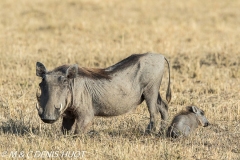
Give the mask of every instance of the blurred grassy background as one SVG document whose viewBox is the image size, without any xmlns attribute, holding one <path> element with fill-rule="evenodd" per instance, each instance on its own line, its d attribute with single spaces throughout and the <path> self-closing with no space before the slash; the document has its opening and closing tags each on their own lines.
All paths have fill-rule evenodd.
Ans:
<svg viewBox="0 0 240 160">
<path fill-rule="evenodd" d="M 52 0 L 48 1 L 36 0 L 0 0 L 0 7 L 0 140 L 0 152 L 7 151 L 66 150 L 87 150 L 86 158 L 93 159 L 239 159 L 240 119 L 240 32 L 240 0 L 225 0 L 211 1 L 205 0 L 173 1 L 153 0 L 149 1 L 139 0 L 122 1 L 118 0 L 111 1 L 107 0 L 102 1 L 96 0 L 70 0 L 64 1 Z M 134 53 L 143 53 L 148 51 L 162 53 L 170 60 L 173 98 L 169 106 L 170 119 L 187 105 L 194 104 L 206 111 L 206 115 L 212 125 L 207 128 L 200 128 L 188 138 L 174 141 L 154 135 L 146 136 L 141 134 L 148 123 L 149 115 L 145 103 L 141 104 L 134 113 L 108 119 L 97 117 L 89 128 L 95 132 L 75 138 L 62 136 L 60 132 L 60 121 L 53 125 L 45 124 L 39 119 L 35 106 L 36 99 L 35 94 L 40 79 L 35 76 L 35 65 L 37 61 L 43 62 L 49 70 L 63 64 L 78 64 L 85 67 L 96 67 L 103 68 L 109 66 Z M 165 73 L 160 91 L 164 99 L 167 83 L 167 75 Z"/>
</svg>

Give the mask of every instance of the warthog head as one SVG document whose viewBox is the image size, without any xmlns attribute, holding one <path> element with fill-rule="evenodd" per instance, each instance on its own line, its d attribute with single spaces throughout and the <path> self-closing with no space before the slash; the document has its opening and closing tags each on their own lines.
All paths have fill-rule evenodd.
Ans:
<svg viewBox="0 0 240 160">
<path fill-rule="evenodd" d="M 193 112 L 196 116 L 200 124 L 204 127 L 208 126 L 209 124 L 209 123 L 207 119 L 204 114 L 204 111 L 195 106 L 187 106 L 186 109 L 191 112 Z"/>
<path fill-rule="evenodd" d="M 36 75 L 42 78 L 42 80 L 40 84 L 39 83 L 40 91 L 39 88 L 36 94 L 37 100 L 36 107 L 38 111 L 38 113 L 42 121 L 46 123 L 52 123 L 56 121 L 57 121 L 60 116 L 67 108 L 72 102 L 72 91 L 71 89 L 72 79 L 76 77 L 78 72 L 78 66 L 76 65 L 59 67 L 52 71 L 48 72 L 43 64 L 37 61 L 36 66 Z"/>
</svg>

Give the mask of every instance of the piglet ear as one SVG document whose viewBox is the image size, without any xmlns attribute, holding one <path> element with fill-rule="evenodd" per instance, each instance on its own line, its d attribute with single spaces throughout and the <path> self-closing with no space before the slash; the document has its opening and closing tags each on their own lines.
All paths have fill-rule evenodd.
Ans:
<svg viewBox="0 0 240 160">
<path fill-rule="evenodd" d="M 66 77 L 71 79 L 77 77 L 78 71 L 78 65 L 77 64 L 73 64 L 75 65 L 71 65 L 67 70 L 66 73 Z"/>
<path fill-rule="evenodd" d="M 187 105 L 186 110 L 194 113 L 197 113 L 197 108 L 194 106 L 188 106 Z"/>
<path fill-rule="evenodd" d="M 195 106 L 192 106 L 192 109 L 193 113 L 197 113 L 197 109 L 198 110 Z"/>
<path fill-rule="evenodd" d="M 43 77 L 47 72 L 46 68 L 45 67 L 42 63 L 38 62 L 36 64 L 36 75 L 40 77 Z"/>
</svg>

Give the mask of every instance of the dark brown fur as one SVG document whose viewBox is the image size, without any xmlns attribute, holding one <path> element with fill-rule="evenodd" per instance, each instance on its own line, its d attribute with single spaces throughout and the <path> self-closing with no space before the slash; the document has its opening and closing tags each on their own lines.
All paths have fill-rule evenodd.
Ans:
<svg viewBox="0 0 240 160">
<path fill-rule="evenodd" d="M 103 69 L 92 68 L 88 68 L 78 67 L 78 76 L 91 78 L 96 79 L 103 79 L 101 78 L 107 79 L 111 79 L 111 78 L 108 73 L 109 72 L 107 72 Z M 61 66 L 60 66 L 49 72 L 47 73 L 53 73 L 55 74 L 59 72 L 59 74 L 66 74 L 66 72 L 70 65 L 63 65 Z"/>
<path fill-rule="evenodd" d="M 176 114 L 175 117 L 179 115 L 187 115 L 193 112 L 191 106 L 187 106 L 186 109 L 187 110 L 183 110 Z"/>
<path fill-rule="evenodd" d="M 84 77 L 86 77 L 94 79 L 111 79 L 110 75 L 109 77 L 110 72 L 106 71 L 108 70 L 108 68 L 104 69 L 94 68 L 90 68 L 78 67 L 78 75 Z M 144 54 L 139 54 L 137 55 L 132 55 L 125 59 L 121 61 L 114 65 L 115 66 L 119 65 L 115 70 L 111 71 L 111 73 L 114 72 L 118 72 L 116 71 L 123 70 L 125 68 L 127 68 L 132 65 L 136 63 Z M 68 69 L 70 65 L 62 65 L 47 73 L 52 73 L 56 74 L 56 72 L 61 72 L 58 74 L 66 74 L 66 70 Z"/>
<path fill-rule="evenodd" d="M 193 112 L 190 111 L 188 110 L 183 110 L 181 111 L 174 116 L 183 115 L 187 115 Z"/>
<path fill-rule="evenodd" d="M 111 79 L 111 76 L 110 78 L 108 71 L 107 73 L 104 69 L 92 68 L 80 68 L 78 69 L 78 73 L 80 76 L 84 76 L 95 79 L 100 79 L 104 78 L 107 79 Z"/>
<path fill-rule="evenodd" d="M 130 67 L 132 65 L 136 64 L 137 60 L 138 62 L 140 58 L 144 56 L 144 54 L 134 54 L 125 59 L 119 62 L 112 66 L 119 66 L 115 68 L 116 69 L 111 72 L 114 72 L 121 71 L 125 69 L 126 68 Z M 105 69 L 108 70 L 108 68 Z"/>
</svg>

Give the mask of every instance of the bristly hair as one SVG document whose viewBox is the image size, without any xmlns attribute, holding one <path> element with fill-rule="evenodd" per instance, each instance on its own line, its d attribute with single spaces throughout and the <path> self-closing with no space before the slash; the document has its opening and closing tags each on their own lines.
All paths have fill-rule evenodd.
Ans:
<svg viewBox="0 0 240 160">
<path fill-rule="evenodd" d="M 192 107 L 193 106 L 187 106 L 186 109 L 187 111 L 192 112 L 193 112 Z"/>
<path fill-rule="evenodd" d="M 111 79 L 111 78 L 108 72 L 107 73 L 104 69 L 92 68 L 78 68 L 78 73 L 80 76 L 84 76 L 95 79 Z"/>
<path fill-rule="evenodd" d="M 133 54 L 128 57 L 115 64 L 111 66 L 106 68 L 107 71 L 114 72 L 121 70 L 125 70 L 123 69 L 127 68 L 132 65 L 136 64 L 137 61 L 140 61 L 138 60 L 146 54 Z"/>
<path fill-rule="evenodd" d="M 191 105 L 186 107 L 185 106 L 185 110 L 183 110 L 176 114 L 175 117 L 179 115 L 186 115 L 190 113 L 194 113 L 193 112 L 191 107 L 196 105 Z"/>
<path fill-rule="evenodd" d="M 183 110 L 181 111 L 175 115 L 175 117 L 179 115 L 186 115 L 193 112 L 190 111 L 188 110 Z"/>
<path fill-rule="evenodd" d="M 78 67 L 78 76 L 86 77 L 94 79 L 111 79 L 111 78 L 108 72 L 103 69 L 91 68 Z M 60 74 L 66 74 L 67 69 L 71 66 L 69 65 L 64 65 L 60 66 L 51 71 L 47 72 L 49 73 Z"/>
</svg>

